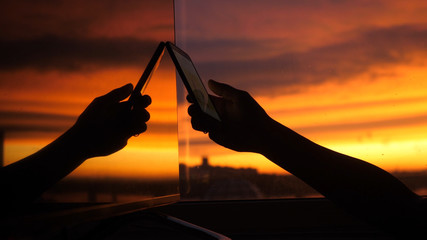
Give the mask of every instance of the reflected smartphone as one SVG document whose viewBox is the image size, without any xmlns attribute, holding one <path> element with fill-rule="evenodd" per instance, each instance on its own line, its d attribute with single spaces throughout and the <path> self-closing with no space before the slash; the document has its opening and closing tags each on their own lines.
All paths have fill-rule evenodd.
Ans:
<svg viewBox="0 0 427 240">
<path fill-rule="evenodd" d="M 217 120 L 221 121 L 218 113 L 197 71 L 189 55 L 179 48 L 172 43 L 167 41 L 166 47 L 170 55 L 181 78 L 189 94 L 196 102 L 204 113 L 205 113 Z"/>
<path fill-rule="evenodd" d="M 143 73 L 133 91 L 128 101 L 133 105 L 134 100 L 137 95 L 143 93 L 147 85 L 153 74 L 156 70 L 158 67 L 165 50 L 165 44 L 164 42 L 160 42 L 151 59 L 145 69 Z"/>
</svg>

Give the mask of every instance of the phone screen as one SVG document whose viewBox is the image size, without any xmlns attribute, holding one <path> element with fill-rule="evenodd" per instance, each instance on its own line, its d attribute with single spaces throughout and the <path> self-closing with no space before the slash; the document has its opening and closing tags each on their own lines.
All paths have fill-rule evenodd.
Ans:
<svg viewBox="0 0 427 240">
<path fill-rule="evenodd" d="M 220 121 L 220 118 L 211 100 L 193 63 L 189 57 L 180 49 L 168 42 L 169 50 L 172 57 L 175 63 L 179 73 L 184 82 L 188 90 L 193 96 L 199 105 L 202 111 L 214 118 Z"/>
</svg>

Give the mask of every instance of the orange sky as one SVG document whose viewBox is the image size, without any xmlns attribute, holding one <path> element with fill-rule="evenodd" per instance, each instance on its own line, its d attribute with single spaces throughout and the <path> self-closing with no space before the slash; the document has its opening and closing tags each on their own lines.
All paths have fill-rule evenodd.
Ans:
<svg viewBox="0 0 427 240">
<path fill-rule="evenodd" d="M 212 78 L 249 91 L 275 119 L 312 140 L 337 151 L 369 161 L 390 171 L 423 170 L 427 169 L 427 115 L 425 111 L 427 104 L 427 57 L 427 48 L 425 44 L 427 37 L 427 3 L 423 1 L 271 1 L 231 1 L 178 1 L 176 27 L 177 31 L 176 42 L 189 52 L 198 67 L 200 73 L 205 80 Z M 186 156 L 189 163 L 195 164 L 199 162 L 199 156 L 209 148 L 212 164 L 257 167 L 260 171 L 279 173 L 284 171 L 259 155 L 236 153 L 211 144 L 205 135 L 180 127 L 181 136 L 187 135 L 189 146 Z M 185 106 L 180 106 L 181 112 L 185 111 Z M 183 112 L 180 121 L 186 119 Z"/>
<path fill-rule="evenodd" d="M 370 161 L 389 170 L 425 170 L 427 162 L 427 115 L 424 110 L 427 102 L 426 70 L 427 8 L 425 1 L 236 1 L 181 1 L 177 0 L 177 43 L 192 56 L 204 80 L 213 78 L 249 91 L 274 118 L 309 138 L 335 150 Z M 172 1 L 101 1 L 76 1 L 62 0 L 55 4 L 7 1 L 0 11 L 0 48 L 2 53 L 0 68 L 0 125 L 6 132 L 5 159 L 7 163 L 15 161 L 41 148 L 71 126 L 77 117 L 92 99 L 129 82 L 135 84 L 159 40 L 174 40 Z M 166 53 L 164 59 L 147 89 L 154 102 L 148 109 L 151 115 L 147 133 L 132 139 L 125 149 L 108 157 L 91 159 L 74 172 L 72 176 L 120 176 L 143 177 L 176 176 L 178 159 L 178 131 L 182 161 L 190 165 L 199 164 L 202 155 L 209 155 L 212 164 L 239 167 L 256 167 L 262 172 L 284 173 L 283 171 L 259 155 L 234 152 L 215 145 L 206 136 L 191 129 L 184 104 L 176 102 L 175 71 Z"/>
<path fill-rule="evenodd" d="M 72 1 L 64 0 L 53 3 L 45 2 L 38 3 L 9 1 L 4 2 L 1 11 L 1 25 L 2 57 L 0 67 L 0 126 L 5 132 L 5 163 L 7 164 L 20 159 L 38 150 L 57 137 L 74 123 L 78 116 L 93 99 L 127 83 L 136 84 L 159 41 L 173 40 L 173 8 L 172 1 L 99 1 Z M 107 157 L 90 159 L 71 174 L 71 176 L 102 177 L 115 176 L 126 177 L 151 178 L 178 177 L 178 160 L 175 71 L 169 59 L 165 57 L 145 91 L 154 100 L 148 109 L 151 115 L 147 132 L 136 138 L 131 138 L 127 147 L 119 152 Z"/>
</svg>

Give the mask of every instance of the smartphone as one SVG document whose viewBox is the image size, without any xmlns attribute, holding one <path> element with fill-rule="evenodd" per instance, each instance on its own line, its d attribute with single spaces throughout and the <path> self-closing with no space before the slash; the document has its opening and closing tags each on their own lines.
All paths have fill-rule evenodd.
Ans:
<svg viewBox="0 0 427 240">
<path fill-rule="evenodd" d="M 165 50 L 165 44 L 164 42 L 160 42 L 151 59 L 147 65 L 143 73 L 133 91 L 128 101 L 133 105 L 133 104 L 135 97 L 144 92 L 147 85 L 148 85 L 149 81 L 154 73 L 158 67 Z"/>
<path fill-rule="evenodd" d="M 189 55 L 179 48 L 172 43 L 167 41 L 166 47 L 185 86 L 189 94 L 196 102 L 204 113 L 205 113 L 217 120 L 221 121 L 220 117 L 205 87 Z"/>
</svg>

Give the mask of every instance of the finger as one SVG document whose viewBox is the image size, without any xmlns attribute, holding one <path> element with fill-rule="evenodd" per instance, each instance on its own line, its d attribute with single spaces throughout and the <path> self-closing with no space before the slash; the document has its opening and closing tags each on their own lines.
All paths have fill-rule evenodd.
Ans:
<svg viewBox="0 0 427 240">
<path fill-rule="evenodd" d="M 187 101 L 193 105 L 198 105 L 198 103 L 189 95 L 188 94 L 186 98 L 187 100 Z M 218 99 L 223 99 L 216 96 L 210 95 L 209 93 L 209 98 L 211 99 L 215 106 L 216 106 L 216 102 L 220 100 Z"/>
<path fill-rule="evenodd" d="M 146 122 L 150 119 L 150 115 L 148 111 L 146 109 L 151 103 L 151 98 L 147 95 L 146 95 L 138 97 L 135 101 L 135 103 L 131 112 L 131 117 L 133 122 L 134 120 L 135 124 L 137 124 L 141 123 Z"/>
<path fill-rule="evenodd" d="M 187 111 L 190 116 L 194 116 L 202 114 L 202 112 L 199 106 L 195 104 L 193 104 L 189 106 Z"/>
<path fill-rule="evenodd" d="M 147 126 L 146 122 L 150 119 L 150 115 L 148 111 L 144 110 L 145 111 L 132 111 L 132 113 L 128 121 L 128 124 L 125 124 L 128 126 L 128 130 L 127 130 L 131 136 L 138 135 L 146 131 L 147 130 Z"/>
<path fill-rule="evenodd" d="M 193 129 L 197 131 L 209 132 L 209 126 L 203 117 L 204 116 L 199 115 L 191 118 L 191 124 Z"/>
<path fill-rule="evenodd" d="M 152 102 L 151 97 L 147 95 L 143 95 L 143 96 L 140 95 L 135 98 L 134 108 L 135 108 L 139 109 L 148 107 Z"/>
<path fill-rule="evenodd" d="M 210 99 L 214 105 L 217 109 L 218 111 L 220 107 L 220 106 L 224 104 L 225 100 L 223 97 L 221 97 L 210 95 Z"/>
<path fill-rule="evenodd" d="M 103 96 L 101 97 L 107 101 L 114 102 L 119 102 L 123 100 L 129 96 L 132 92 L 133 88 L 133 85 L 129 83 L 119 88 L 117 88 L 111 91 Z"/>
<path fill-rule="evenodd" d="M 131 123 L 136 123 L 136 124 L 149 121 L 150 117 L 150 113 L 144 108 L 136 109 L 135 107 L 130 114 Z"/>
<path fill-rule="evenodd" d="M 150 113 L 147 111 L 145 110 L 139 113 L 137 113 L 137 115 L 136 119 L 140 122 L 148 122 L 150 118 Z"/>
<path fill-rule="evenodd" d="M 194 103 L 195 102 L 193 98 L 189 95 L 187 95 L 186 98 L 189 103 Z"/>
<path fill-rule="evenodd" d="M 190 117 L 204 116 L 203 117 L 208 121 L 212 123 L 213 124 L 217 124 L 218 122 L 218 120 L 212 117 L 203 111 L 198 104 L 192 104 L 188 107 L 187 112 Z M 214 98 L 212 100 L 214 105 L 219 105 L 219 102 L 224 100 L 221 98 L 212 96 L 210 96 Z"/>
<path fill-rule="evenodd" d="M 227 84 L 221 83 L 213 80 L 209 80 L 208 85 L 211 90 L 217 95 L 227 99 L 231 99 L 234 98 L 239 91 L 239 90 Z"/>
<path fill-rule="evenodd" d="M 191 117 L 191 122 L 193 129 L 194 129 L 198 131 L 207 131 L 207 117 L 205 113 L 203 113 L 199 106 L 195 104 L 193 104 L 188 107 L 188 113 Z"/>
<path fill-rule="evenodd" d="M 143 123 L 145 124 L 141 124 L 132 129 L 132 136 L 137 136 L 142 133 L 144 133 L 147 129 L 147 124 Z"/>
<path fill-rule="evenodd" d="M 149 106 L 150 104 L 151 106 L 152 101 L 151 97 L 148 95 L 143 95 L 142 98 L 141 102 L 142 101 L 144 102 L 143 106 L 144 104 L 145 108 Z"/>
<path fill-rule="evenodd" d="M 204 113 L 200 111 L 196 111 L 191 118 L 191 122 L 193 129 L 197 130 L 198 131 L 209 132 L 214 131 L 219 128 L 220 124 L 217 120 Z"/>
</svg>

